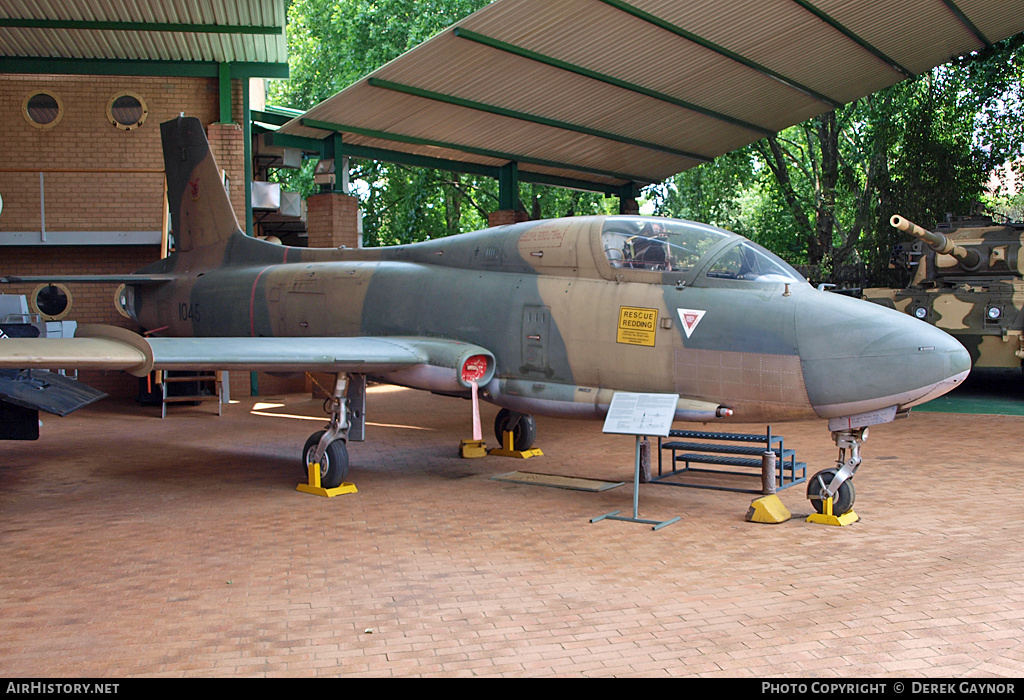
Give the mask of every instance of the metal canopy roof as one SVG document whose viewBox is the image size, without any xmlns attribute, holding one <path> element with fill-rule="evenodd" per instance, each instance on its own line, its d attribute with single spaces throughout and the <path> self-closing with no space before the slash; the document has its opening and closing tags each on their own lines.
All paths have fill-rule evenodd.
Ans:
<svg viewBox="0 0 1024 700">
<path fill-rule="evenodd" d="M 318 139 L 340 132 L 344 143 L 490 167 L 516 162 L 521 176 L 584 182 L 597 187 L 656 182 L 734 149 L 1024 30 L 1024 0 L 557 0 L 497 0 L 281 127 L 278 133 Z"/>
<path fill-rule="evenodd" d="M 217 75 L 217 64 L 232 64 L 232 77 L 256 76 L 287 77 L 287 61 L 284 0 L 65 0 L 4 0 L 0 5 L 0 72 L 203 74 Z"/>
</svg>

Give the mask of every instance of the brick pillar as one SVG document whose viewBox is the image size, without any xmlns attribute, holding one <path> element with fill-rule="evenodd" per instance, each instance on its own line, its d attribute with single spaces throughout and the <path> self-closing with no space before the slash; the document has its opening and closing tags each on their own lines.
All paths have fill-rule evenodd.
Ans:
<svg viewBox="0 0 1024 700">
<path fill-rule="evenodd" d="M 529 220 L 529 218 L 525 211 L 519 210 L 498 210 L 488 214 L 488 226 L 491 227 L 517 223 Z"/>
<path fill-rule="evenodd" d="M 619 213 L 625 215 L 639 215 L 639 206 L 637 200 L 634 198 L 622 198 L 620 200 Z"/>
<path fill-rule="evenodd" d="M 360 247 L 358 226 L 359 222 L 358 197 L 335 192 L 325 192 L 307 197 L 307 223 L 309 247 L 335 248 L 344 246 L 351 248 Z"/>
<path fill-rule="evenodd" d="M 245 231 L 245 202 L 244 134 L 241 125 L 230 123 L 214 123 L 207 126 L 207 136 L 211 151 L 219 169 L 227 172 L 229 183 L 229 198 L 242 230 Z"/>
</svg>

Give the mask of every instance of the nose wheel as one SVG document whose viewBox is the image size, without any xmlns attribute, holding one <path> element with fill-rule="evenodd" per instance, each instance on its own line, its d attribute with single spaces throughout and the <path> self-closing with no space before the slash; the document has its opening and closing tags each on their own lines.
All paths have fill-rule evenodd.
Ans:
<svg viewBox="0 0 1024 700">
<path fill-rule="evenodd" d="M 826 486 L 831 483 L 838 471 L 835 467 L 817 472 L 808 482 L 807 496 L 818 513 L 823 515 L 826 511 Z M 832 501 L 832 514 L 841 515 L 851 511 L 855 500 L 855 490 L 852 480 L 843 481 Z"/>
<path fill-rule="evenodd" d="M 303 475 L 308 483 L 300 483 L 297 488 L 300 491 L 328 497 L 344 493 L 355 492 L 355 486 L 344 482 L 349 466 L 347 443 L 350 425 L 346 395 L 349 376 L 340 372 L 336 378 L 332 397 L 329 401 L 331 415 L 329 424 L 326 429 L 316 432 L 307 439 L 302 452 Z M 315 468 L 318 464 L 319 474 Z"/>
<path fill-rule="evenodd" d="M 868 435 L 868 428 L 862 428 L 834 431 L 832 435 L 840 451 L 834 468 L 822 470 L 810 478 L 807 489 L 807 496 L 817 512 L 806 518 L 808 522 L 836 525 L 845 525 L 856 522 L 859 518 L 853 510 L 855 490 L 851 480 L 862 461 L 860 454 L 861 445 Z"/>
<path fill-rule="evenodd" d="M 320 485 L 326 489 L 335 488 L 341 485 L 347 475 L 349 467 L 349 459 L 346 441 L 342 439 L 336 439 L 328 444 L 326 449 L 319 461 L 320 467 Z M 307 477 L 309 466 L 315 462 L 315 451 L 326 431 L 318 431 L 309 437 L 304 447 L 303 456 L 303 478 Z"/>
</svg>

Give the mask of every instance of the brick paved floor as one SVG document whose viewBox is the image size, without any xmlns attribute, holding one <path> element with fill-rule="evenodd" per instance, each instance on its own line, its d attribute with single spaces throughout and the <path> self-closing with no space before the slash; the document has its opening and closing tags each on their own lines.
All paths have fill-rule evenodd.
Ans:
<svg viewBox="0 0 1024 700">
<path fill-rule="evenodd" d="M 297 493 L 298 453 L 306 437 L 324 422 L 300 417 L 318 414 L 319 402 L 284 396 L 281 406 L 253 415 L 251 398 L 227 408 L 220 419 L 210 406 L 178 407 L 162 422 L 154 410 L 109 401 L 66 418 L 45 417 L 41 441 L 0 445 L 0 675 L 15 676 L 869 676 L 1021 676 L 1024 671 L 1024 570 L 1018 542 L 1023 417 L 922 414 L 873 430 L 856 483 L 861 522 L 845 529 L 808 525 L 800 517 L 811 510 L 799 486 L 780 494 L 795 519 L 777 526 L 745 523 L 748 495 L 650 485 L 641 486 L 641 517 L 683 519 L 659 532 L 637 524 L 589 519 L 613 509 L 632 510 L 632 484 L 598 494 L 497 482 L 489 477 L 517 469 L 630 481 L 633 439 L 600 434 L 600 424 L 538 419 L 543 458 L 526 462 L 496 458 L 461 460 L 455 456 L 458 440 L 468 436 L 469 402 L 404 390 L 372 391 L 368 442 L 351 446 L 357 494 L 328 500 Z M 835 451 L 823 422 L 774 425 L 814 470 L 831 465 Z M 486 425 L 496 409 L 484 406 Z"/>
</svg>

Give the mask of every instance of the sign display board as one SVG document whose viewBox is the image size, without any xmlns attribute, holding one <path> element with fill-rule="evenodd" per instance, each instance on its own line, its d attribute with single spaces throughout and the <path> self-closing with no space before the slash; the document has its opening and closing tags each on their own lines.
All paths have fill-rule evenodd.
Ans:
<svg viewBox="0 0 1024 700">
<path fill-rule="evenodd" d="M 657 394 L 618 392 L 613 395 L 603 428 L 603 433 L 656 436 L 667 437 L 673 422 L 679 397 L 675 394 Z"/>
</svg>

